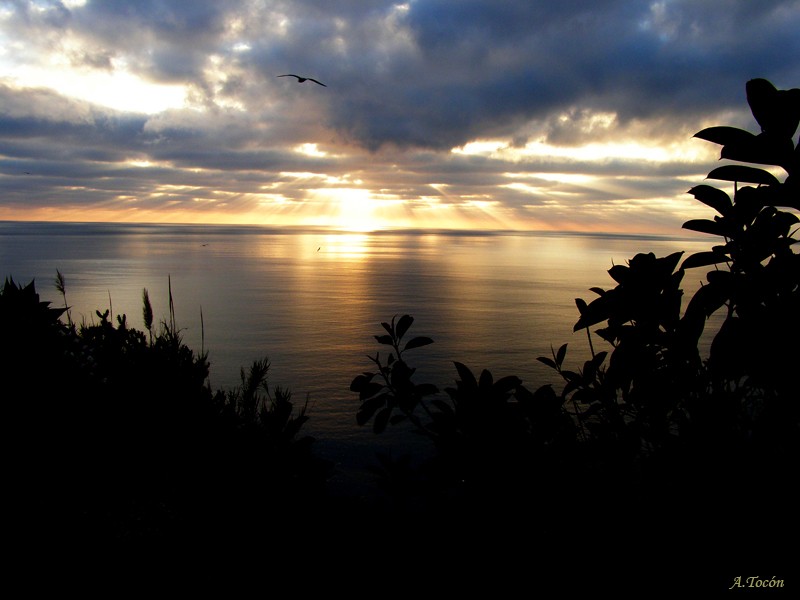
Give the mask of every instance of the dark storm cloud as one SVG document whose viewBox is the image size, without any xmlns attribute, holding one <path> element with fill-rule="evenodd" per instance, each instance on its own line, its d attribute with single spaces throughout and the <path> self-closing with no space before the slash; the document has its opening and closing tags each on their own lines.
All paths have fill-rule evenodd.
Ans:
<svg viewBox="0 0 800 600">
<path fill-rule="evenodd" d="M 37 31 L 70 28 L 96 48 L 95 60 L 105 62 L 114 54 L 155 81 L 187 82 L 208 95 L 242 96 L 252 109 L 278 73 L 299 70 L 331 83 L 338 91 L 326 99 L 327 122 L 348 138 L 373 150 L 387 144 L 448 149 L 478 137 L 513 136 L 516 127 L 528 120 L 546 119 L 555 111 L 573 108 L 616 112 L 620 122 L 666 115 L 688 115 L 740 105 L 742 83 L 759 75 L 790 87 L 799 69 L 791 58 L 800 54 L 800 2 L 735 0 L 641 2 L 637 0 L 562 0 L 558 2 L 463 0 L 430 0 L 410 2 L 406 10 L 391 2 L 200 2 L 132 1 L 90 3 L 68 10 L 58 3 L 43 11 L 20 9 L 19 24 Z M 206 72 L 212 54 L 230 71 L 230 78 L 215 93 Z M 231 49 L 234 38 L 250 47 L 239 55 Z"/>
<path fill-rule="evenodd" d="M 48 90 L 18 91 L 0 83 L 0 144 L 23 140 L 36 144 L 36 155 L 69 147 L 73 156 L 94 147 L 104 148 L 112 153 L 108 160 L 117 159 L 117 148 L 132 147 L 142 142 L 145 120 L 142 116 L 114 113 L 94 107 L 88 103 L 68 99 Z"/>
<path fill-rule="evenodd" d="M 495 2 L 434 0 L 412 3 L 403 21 L 413 38 L 418 54 L 405 57 L 383 74 L 374 68 L 368 79 L 335 105 L 333 117 L 337 125 L 371 148 L 387 143 L 448 148 L 478 137 L 508 135 L 514 126 L 529 119 L 544 119 L 554 111 L 575 107 L 616 112 L 622 121 L 660 116 L 690 116 L 711 108 L 716 110 L 741 104 L 743 82 L 758 75 L 791 87 L 799 69 L 791 57 L 800 55 L 800 4 L 796 2 L 666 2 L 612 1 L 535 3 L 526 1 Z"/>
</svg>

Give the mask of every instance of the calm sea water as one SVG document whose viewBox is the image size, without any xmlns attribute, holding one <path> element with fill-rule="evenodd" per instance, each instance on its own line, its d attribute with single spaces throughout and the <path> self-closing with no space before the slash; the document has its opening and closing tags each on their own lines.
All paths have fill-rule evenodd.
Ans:
<svg viewBox="0 0 800 600">
<path fill-rule="evenodd" d="M 358 427 L 355 418 L 359 398 L 348 389 L 353 377 L 373 366 L 366 356 L 382 349 L 372 335 L 384 333 L 379 323 L 408 312 L 416 319 L 409 334 L 433 337 L 432 345 L 409 352 L 408 361 L 418 367 L 418 381 L 429 381 L 442 389 L 455 381 L 454 359 L 475 370 L 489 369 L 495 377 L 516 374 L 532 389 L 546 383 L 559 383 L 553 372 L 535 359 L 564 343 L 569 343 L 568 361 L 575 367 L 589 354 L 585 333 L 571 333 L 578 316 L 574 298 L 593 299 L 592 285 L 610 289 L 614 283 L 605 271 L 643 251 L 662 256 L 681 249 L 689 253 L 708 249 L 709 243 L 701 240 L 566 234 L 418 232 L 347 233 L 312 230 L 281 230 L 253 227 L 96 224 L 0 223 L 0 276 L 12 276 L 18 284 L 34 280 L 41 299 L 64 305 L 53 283 L 58 269 L 66 279 L 66 295 L 74 321 L 96 322 L 95 310 L 127 314 L 129 324 L 143 330 L 142 291 L 147 288 L 157 319 L 168 316 L 168 287 L 170 281 L 178 324 L 189 347 L 209 350 L 212 387 L 228 389 L 239 384 L 239 369 L 266 355 L 271 361 L 270 383 L 290 388 L 296 401 L 309 401 L 307 433 L 316 436 L 319 451 L 342 465 L 371 461 L 376 448 L 396 452 L 408 443 L 408 433 L 399 431 L 376 437 L 368 427 Z M 684 288 L 689 295 L 699 285 L 703 270 L 687 275 Z"/>
</svg>

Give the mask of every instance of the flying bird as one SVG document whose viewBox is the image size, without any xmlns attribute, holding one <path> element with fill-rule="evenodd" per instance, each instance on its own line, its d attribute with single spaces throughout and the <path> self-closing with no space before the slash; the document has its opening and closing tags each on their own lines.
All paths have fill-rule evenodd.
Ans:
<svg viewBox="0 0 800 600">
<path fill-rule="evenodd" d="M 286 74 L 282 75 L 278 75 L 278 77 L 285 77 L 289 76 L 297 78 L 298 83 L 302 83 L 306 81 L 311 81 L 315 83 L 324 87 L 328 87 L 326 85 L 320 82 L 315 79 L 308 77 L 302 77 L 298 75 L 292 74 Z"/>
</svg>

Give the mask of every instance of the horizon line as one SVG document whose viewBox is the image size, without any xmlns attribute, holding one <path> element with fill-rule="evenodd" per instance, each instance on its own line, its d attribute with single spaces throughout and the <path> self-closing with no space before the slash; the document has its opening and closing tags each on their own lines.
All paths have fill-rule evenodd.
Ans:
<svg viewBox="0 0 800 600">
<path fill-rule="evenodd" d="M 138 221 L 95 221 L 23 219 L 0 219 L 0 225 L 12 225 L 17 224 L 116 227 L 146 227 L 214 229 L 244 230 L 261 231 L 265 233 L 317 233 L 351 235 L 423 235 L 466 236 L 519 235 L 597 237 L 609 237 L 627 239 L 659 239 L 675 241 L 702 241 L 709 238 L 693 234 L 687 231 L 674 234 L 658 232 L 602 231 L 560 229 L 464 228 L 418 227 L 385 227 L 367 230 L 320 225 L 303 225 L 240 223 L 214 223 Z"/>
</svg>

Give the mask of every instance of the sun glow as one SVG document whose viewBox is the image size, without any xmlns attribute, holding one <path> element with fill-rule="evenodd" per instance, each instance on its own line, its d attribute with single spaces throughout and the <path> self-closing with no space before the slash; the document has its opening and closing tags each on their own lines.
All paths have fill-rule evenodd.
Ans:
<svg viewBox="0 0 800 600">
<path fill-rule="evenodd" d="M 518 162 L 539 158 L 560 158 L 583 162 L 605 162 L 614 160 L 657 162 L 697 162 L 713 160 L 715 158 L 713 149 L 696 144 L 694 139 L 678 143 L 648 143 L 630 140 L 594 142 L 581 145 L 565 146 L 552 144 L 540 138 L 521 147 L 514 147 L 502 141 L 482 140 L 470 142 L 461 147 L 452 148 L 450 153 L 458 155 L 481 156 L 485 158 Z"/>
<path fill-rule="evenodd" d="M 18 87 L 27 88 L 48 88 L 66 96 L 86 101 L 118 110 L 152 114 L 184 105 L 185 91 L 182 86 L 149 83 L 129 73 L 123 72 L 99 72 L 81 73 L 56 69 L 44 69 L 36 67 L 29 67 L 24 69 L 15 69 L 8 74 Z"/>
<path fill-rule="evenodd" d="M 464 146 L 452 149 L 451 152 L 455 154 L 491 156 L 495 154 L 500 150 L 504 148 L 507 144 L 501 141 L 473 141 L 464 145 Z"/>
<path fill-rule="evenodd" d="M 319 248 L 318 253 L 323 258 L 333 258 L 340 259 L 344 258 L 353 259 L 362 259 L 368 253 L 370 240 L 367 232 L 356 233 L 350 232 L 348 233 L 340 233 L 333 235 L 326 235 L 322 240 L 322 244 Z"/>
<path fill-rule="evenodd" d="M 317 143 L 304 143 L 295 147 L 294 150 L 298 153 L 313 157 L 323 157 L 328 156 L 326 152 L 319 150 Z"/>
<path fill-rule="evenodd" d="M 139 168 L 148 168 L 153 167 L 158 165 L 150 160 L 128 160 L 123 163 L 124 165 Z"/>
<path fill-rule="evenodd" d="M 386 226 L 375 215 L 376 202 L 367 190 L 352 188 L 332 188 L 317 191 L 317 195 L 323 197 L 332 207 L 331 219 L 326 225 L 334 228 L 348 231 L 365 232 L 382 229 Z"/>
<path fill-rule="evenodd" d="M 4 80 L 19 88 L 40 88 L 49 89 L 68 97 L 117 110 L 154 114 L 168 109 L 184 107 L 187 95 L 187 89 L 183 85 L 157 83 L 149 81 L 131 72 L 123 59 L 110 58 L 106 62 L 90 65 L 81 60 L 87 50 L 67 33 L 58 43 L 58 48 L 46 57 L 36 62 L 25 62 L 26 52 L 15 52 L 14 44 L 0 52 L 0 69 Z M 80 6 L 80 2 L 74 1 L 72 6 Z"/>
</svg>

